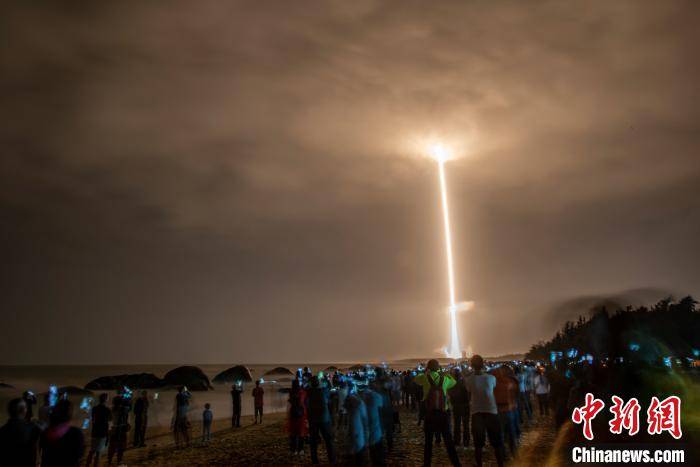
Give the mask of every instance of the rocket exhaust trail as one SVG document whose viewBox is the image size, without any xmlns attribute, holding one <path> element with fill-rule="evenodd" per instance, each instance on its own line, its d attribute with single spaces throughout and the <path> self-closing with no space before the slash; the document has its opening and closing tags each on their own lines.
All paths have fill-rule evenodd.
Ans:
<svg viewBox="0 0 700 467">
<path fill-rule="evenodd" d="M 461 347 L 457 330 L 456 313 L 458 306 L 456 302 L 455 296 L 454 273 L 450 221 L 444 164 L 445 166 L 445 160 L 438 160 L 441 195 L 444 225 L 446 250 L 450 301 L 449 309 L 451 334 L 450 332 L 450 345 L 445 351 L 446 355 L 451 358 L 458 359 L 461 357 Z"/>
</svg>

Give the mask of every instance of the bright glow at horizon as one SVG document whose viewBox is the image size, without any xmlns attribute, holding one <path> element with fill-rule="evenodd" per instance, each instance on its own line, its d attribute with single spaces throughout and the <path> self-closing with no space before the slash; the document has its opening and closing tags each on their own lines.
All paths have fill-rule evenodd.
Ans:
<svg viewBox="0 0 700 467">
<path fill-rule="evenodd" d="M 450 305 L 448 309 L 450 316 L 450 342 L 449 347 L 444 350 L 446 355 L 451 358 L 458 359 L 461 357 L 461 347 L 457 330 L 456 313 L 460 307 L 456 301 L 454 274 L 452 246 L 450 221 L 445 171 L 445 162 L 449 160 L 452 156 L 451 151 L 444 145 L 437 143 L 429 146 L 429 151 L 432 158 L 438 162 L 442 205 L 444 225 L 446 249 Z"/>
</svg>

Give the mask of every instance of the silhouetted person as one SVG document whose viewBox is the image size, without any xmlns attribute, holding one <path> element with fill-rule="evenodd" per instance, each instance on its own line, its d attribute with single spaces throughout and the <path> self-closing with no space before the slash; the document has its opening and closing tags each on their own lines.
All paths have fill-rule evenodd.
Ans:
<svg viewBox="0 0 700 467">
<path fill-rule="evenodd" d="M 390 452 L 393 448 L 394 426 L 394 405 L 392 399 L 392 380 L 384 373 L 383 369 L 377 372 L 378 377 L 374 380 L 372 387 L 382 398 L 382 406 L 380 411 L 383 434 L 385 438 L 387 451 Z"/>
<path fill-rule="evenodd" d="M 26 413 L 25 417 L 27 421 L 31 421 L 34 415 L 34 407 L 37 403 L 37 399 L 32 391 L 24 391 L 22 398 L 26 405 Z"/>
<path fill-rule="evenodd" d="M 298 378 L 293 380 L 288 400 L 289 404 L 289 408 L 287 424 L 287 429 L 290 439 L 290 450 L 294 456 L 303 454 L 303 440 L 308 434 L 308 418 L 306 412 L 306 392 L 301 386 Z"/>
<path fill-rule="evenodd" d="M 129 417 L 132 405 L 130 393 L 125 387 L 112 399 L 112 419 L 113 423 L 108 444 L 108 464 L 112 464 L 115 452 L 117 459 L 117 464 L 121 464 L 124 452 L 127 446 L 128 431 L 130 430 Z"/>
<path fill-rule="evenodd" d="M 90 466 L 94 458 L 94 466 L 98 466 L 100 458 L 106 448 L 109 434 L 109 425 L 112 418 L 112 412 L 107 406 L 108 394 L 104 393 L 99 396 L 99 403 L 91 409 L 91 446 L 87 457 L 86 466 Z"/>
<path fill-rule="evenodd" d="M 364 400 L 367 412 L 369 433 L 368 436 L 368 441 L 370 457 L 373 466 L 381 466 L 385 465 L 385 453 L 382 439 L 383 431 L 382 416 L 384 400 L 380 394 L 374 388 L 365 390 L 362 395 Z"/>
<path fill-rule="evenodd" d="M 232 404 L 232 427 L 240 427 L 241 409 L 241 396 L 243 391 L 240 383 L 232 386 L 231 392 Z"/>
<path fill-rule="evenodd" d="M 428 362 L 425 373 L 417 375 L 414 380 L 423 388 L 423 405 L 425 412 L 424 431 L 425 435 L 424 450 L 424 465 L 429 466 L 432 461 L 432 449 L 433 439 L 438 433 L 444 440 L 448 455 L 453 466 L 461 466 L 450 431 L 449 408 L 447 396 L 447 391 L 457 383 L 449 374 L 442 374 L 438 360 L 433 359 Z"/>
<path fill-rule="evenodd" d="M 202 442 L 208 442 L 211 438 L 211 430 L 213 419 L 213 414 L 211 410 L 211 406 L 209 403 L 205 403 L 205 408 L 202 414 Z"/>
<path fill-rule="evenodd" d="M 518 408 L 520 419 L 523 423 L 527 420 L 529 424 L 532 420 L 532 410 L 530 394 L 528 387 L 528 373 L 522 368 L 516 365 L 515 371 L 518 382 L 518 387 L 519 391 L 518 396 Z"/>
<path fill-rule="evenodd" d="M 308 386 L 313 376 L 312 372 L 308 366 L 303 367 L 302 378 L 302 385 L 304 386 Z"/>
<path fill-rule="evenodd" d="M 483 449 L 486 437 L 494 448 L 498 465 L 503 466 L 505 456 L 502 435 L 494 393 L 497 378 L 484 372 L 484 362 L 482 356 L 474 355 L 471 359 L 471 365 L 475 373 L 464 378 L 465 386 L 470 393 L 471 429 L 474 441 L 476 466 L 480 467 L 483 463 Z"/>
<path fill-rule="evenodd" d="M 180 448 L 184 441 L 185 446 L 189 446 L 190 440 L 190 434 L 189 432 L 190 426 L 188 418 L 189 406 L 191 395 L 185 386 L 179 386 L 175 399 L 175 411 L 173 428 L 176 447 Z"/>
<path fill-rule="evenodd" d="M 506 365 L 502 365 L 491 372 L 496 378 L 496 386 L 494 390 L 494 396 L 497 406 L 499 421 L 503 435 L 508 444 L 512 456 L 514 457 L 518 445 L 519 429 L 517 419 L 517 411 L 518 381 L 510 367 Z"/>
<path fill-rule="evenodd" d="M 12 400 L 8 403 L 7 410 L 9 419 L 0 429 L 0 466 L 35 467 L 37 455 L 37 445 L 40 434 L 40 430 L 38 426 L 31 422 L 26 420 L 27 407 L 26 403 L 23 399 L 17 398 Z"/>
<path fill-rule="evenodd" d="M 70 425 L 73 413 L 73 408 L 71 403 L 68 399 L 64 399 L 57 402 L 52 411 L 49 426 L 46 431 L 42 434 L 40 444 L 42 454 L 41 467 L 78 467 L 84 452 L 84 439 L 82 431 L 78 428 Z"/>
<path fill-rule="evenodd" d="M 256 380 L 255 387 L 252 391 L 252 395 L 254 400 L 254 412 L 255 424 L 259 423 L 262 424 L 263 413 L 264 399 L 264 391 L 260 384 L 260 380 Z"/>
<path fill-rule="evenodd" d="M 348 419 L 347 415 L 347 411 L 345 407 L 345 401 L 348 396 L 349 392 L 348 384 L 344 381 L 341 380 L 339 386 L 337 387 L 338 401 L 338 414 L 337 427 L 339 428 L 347 426 Z"/>
<path fill-rule="evenodd" d="M 134 404 L 134 432 L 133 443 L 134 447 L 145 447 L 145 436 L 147 427 L 148 419 L 149 400 L 148 399 L 147 391 L 144 390 Z"/>
<path fill-rule="evenodd" d="M 313 464 L 318 464 L 318 449 L 319 435 L 322 436 L 328 453 L 329 463 L 335 464 L 336 460 L 334 446 L 332 422 L 328 406 L 329 399 L 326 390 L 320 386 L 318 377 L 315 376 L 310 379 L 310 388 L 308 391 L 307 408 L 310 436 L 311 460 Z"/>
<path fill-rule="evenodd" d="M 538 373 L 534 378 L 534 391 L 538 400 L 539 412 L 540 416 L 549 416 L 549 398 L 550 386 L 549 381 L 543 370 L 545 369 L 540 369 Z"/>
<path fill-rule="evenodd" d="M 366 462 L 369 434 L 369 423 L 366 405 L 363 399 L 357 393 L 354 387 L 345 399 L 344 406 L 347 413 L 348 424 L 349 447 L 352 458 L 352 465 L 357 466 L 364 466 Z"/>
<path fill-rule="evenodd" d="M 39 408 L 38 413 L 38 422 L 40 429 L 44 430 L 48 428 L 50 420 L 50 416 L 52 409 L 50 402 L 51 398 L 48 393 L 43 396 L 43 405 Z"/>
<path fill-rule="evenodd" d="M 470 428 L 469 394 L 464 384 L 461 372 L 458 368 L 454 368 L 452 372 L 457 385 L 449 389 L 448 393 L 452 410 L 453 422 L 453 439 L 456 446 L 462 445 L 466 448 L 469 444 L 470 434 Z"/>
</svg>

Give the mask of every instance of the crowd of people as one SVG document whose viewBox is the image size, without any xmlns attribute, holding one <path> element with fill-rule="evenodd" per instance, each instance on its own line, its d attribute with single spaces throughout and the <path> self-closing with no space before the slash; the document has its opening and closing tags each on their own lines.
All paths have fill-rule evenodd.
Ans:
<svg viewBox="0 0 700 467">
<path fill-rule="evenodd" d="M 84 421 L 82 427 L 75 426 L 74 407 L 67 394 L 45 394 L 44 405 L 39 409 L 38 418 L 34 418 L 33 409 L 37 399 L 30 391 L 26 391 L 21 398 L 12 399 L 8 404 L 8 421 L 0 430 L 0 467 L 35 467 L 37 463 L 43 467 L 63 466 L 78 466 L 85 460 L 85 466 L 99 466 L 102 455 L 107 451 L 107 464 L 122 464 L 124 453 L 129 444 L 129 433 L 132 432 L 132 447 L 145 447 L 149 407 L 149 396 L 147 391 L 141 391 L 138 397 L 134 398 L 130 389 L 123 386 L 112 399 L 110 408 L 108 393 L 100 394 L 96 406 L 89 408 L 89 421 Z M 172 427 L 177 446 L 188 444 L 190 439 L 189 406 L 191 395 L 185 387 L 179 387 L 176 397 Z M 203 440 L 209 440 L 213 415 L 207 403 L 203 415 Z M 86 442 L 86 433 L 89 433 L 90 442 Z"/>
<path fill-rule="evenodd" d="M 433 446 L 443 444 L 453 465 L 460 465 L 458 449 L 469 450 L 472 439 L 476 465 L 482 465 L 486 438 L 494 450 L 498 464 L 503 465 L 506 458 L 505 443 L 510 456 L 516 455 L 523 425 L 531 423 L 533 418 L 533 396 L 538 400 L 541 416 L 548 416 L 549 383 L 543 367 L 531 362 L 507 362 L 487 365 L 478 354 L 467 363 L 441 367 L 437 360 L 430 360 L 425 368 L 421 365 L 412 370 L 393 371 L 380 367 L 354 371 L 312 374 L 307 367 L 299 371 L 290 391 L 287 427 L 293 456 L 304 455 L 304 441 L 308 440 L 311 464 L 319 463 L 318 447 L 322 442 L 325 446 L 329 464 L 338 462 L 337 443 L 345 446 L 345 464 L 385 466 L 387 453 L 392 452 L 395 434 L 401 430 L 399 410 L 415 413 L 415 422 L 423 426 L 424 440 L 423 465 L 431 465 Z"/>
<path fill-rule="evenodd" d="M 516 454 L 523 425 L 532 422 L 535 399 L 541 416 L 548 416 L 550 386 L 543 368 L 532 362 L 506 362 L 488 365 L 477 355 L 468 362 L 441 367 L 436 359 L 410 370 L 398 371 L 385 367 L 360 367 L 352 371 L 313 372 L 307 367 L 298 370 L 289 390 L 286 427 L 290 452 L 300 462 L 305 462 L 307 450 L 311 464 L 319 464 L 319 446 L 323 445 L 329 464 L 341 462 L 354 465 L 386 465 L 387 455 L 393 451 L 395 435 L 401 432 L 401 410 L 422 427 L 425 436 L 423 456 L 425 466 L 432 463 L 433 447 L 443 444 L 453 465 L 460 465 L 458 450 L 473 449 L 477 465 L 481 465 L 486 439 L 493 448 L 498 464 L 502 466 L 506 458 L 506 443 L 510 457 Z M 8 404 L 9 421 L 0 429 L 0 466 L 58 466 L 99 465 L 106 450 L 107 464 L 121 464 L 130 439 L 133 447 L 145 447 L 149 408 L 149 394 L 142 390 L 136 398 L 128 388 L 121 388 L 111 400 L 107 393 L 100 394 L 96 405 L 89 408 L 89 422 L 81 429 L 72 423 L 74 406 L 65 396 L 51 402 L 49 394 L 35 416 L 36 398 L 28 392 Z M 190 446 L 191 440 L 191 393 L 182 385 L 175 396 L 171 426 L 176 447 Z M 232 428 L 240 428 L 243 387 L 240 381 L 231 387 Z M 261 381 L 256 381 L 251 393 L 254 407 L 254 424 L 263 424 L 264 392 Z M 210 441 L 214 415 L 208 402 L 201 415 L 203 444 Z M 84 439 L 89 431 L 89 443 Z"/>
</svg>

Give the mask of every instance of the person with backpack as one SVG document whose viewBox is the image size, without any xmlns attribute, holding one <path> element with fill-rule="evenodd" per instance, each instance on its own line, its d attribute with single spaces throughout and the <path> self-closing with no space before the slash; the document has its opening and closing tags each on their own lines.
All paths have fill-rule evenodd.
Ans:
<svg viewBox="0 0 700 467">
<path fill-rule="evenodd" d="M 475 459 L 477 467 L 481 467 L 483 463 L 482 458 L 486 435 L 495 451 L 498 467 L 503 467 L 505 454 L 503 443 L 503 439 L 494 392 L 496 385 L 496 377 L 483 371 L 485 367 L 483 358 L 475 354 L 471 359 L 471 366 L 475 373 L 464 378 L 464 384 L 470 395 L 471 423 L 471 430 L 474 442 L 475 452 Z"/>
<path fill-rule="evenodd" d="M 303 455 L 304 452 L 303 447 L 304 438 L 308 435 L 306 405 L 306 392 L 301 386 L 299 378 L 293 380 L 288 400 L 289 404 L 289 408 L 287 424 L 287 429 L 290 439 L 290 450 L 293 455 Z"/>
<path fill-rule="evenodd" d="M 425 372 L 416 376 L 414 380 L 423 390 L 423 402 L 425 409 L 424 431 L 425 435 L 424 454 L 424 466 L 430 466 L 432 461 L 432 450 L 433 438 L 439 433 L 444 440 L 446 449 L 452 465 L 461 466 L 450 431 L 449 408 L 447 393 L 457 382 L 449 374 L 441 372 L 440 364 L 437 360 L 433 359 L 428 362 Z"/>
<path fill-rule="evenodd" d="M 453 439 L 456 446 L 460 446 L 460 443 L 466 449 L 469 445 L 470 434 L 469 413 L 469 394 L 464 385 L 461 371 L 457 366 L 452 370 L 452 374 L 457 384 L 451 388 L 448 392 L 450 404 L 452 409 L 453 423 Z"/>
</svg>

